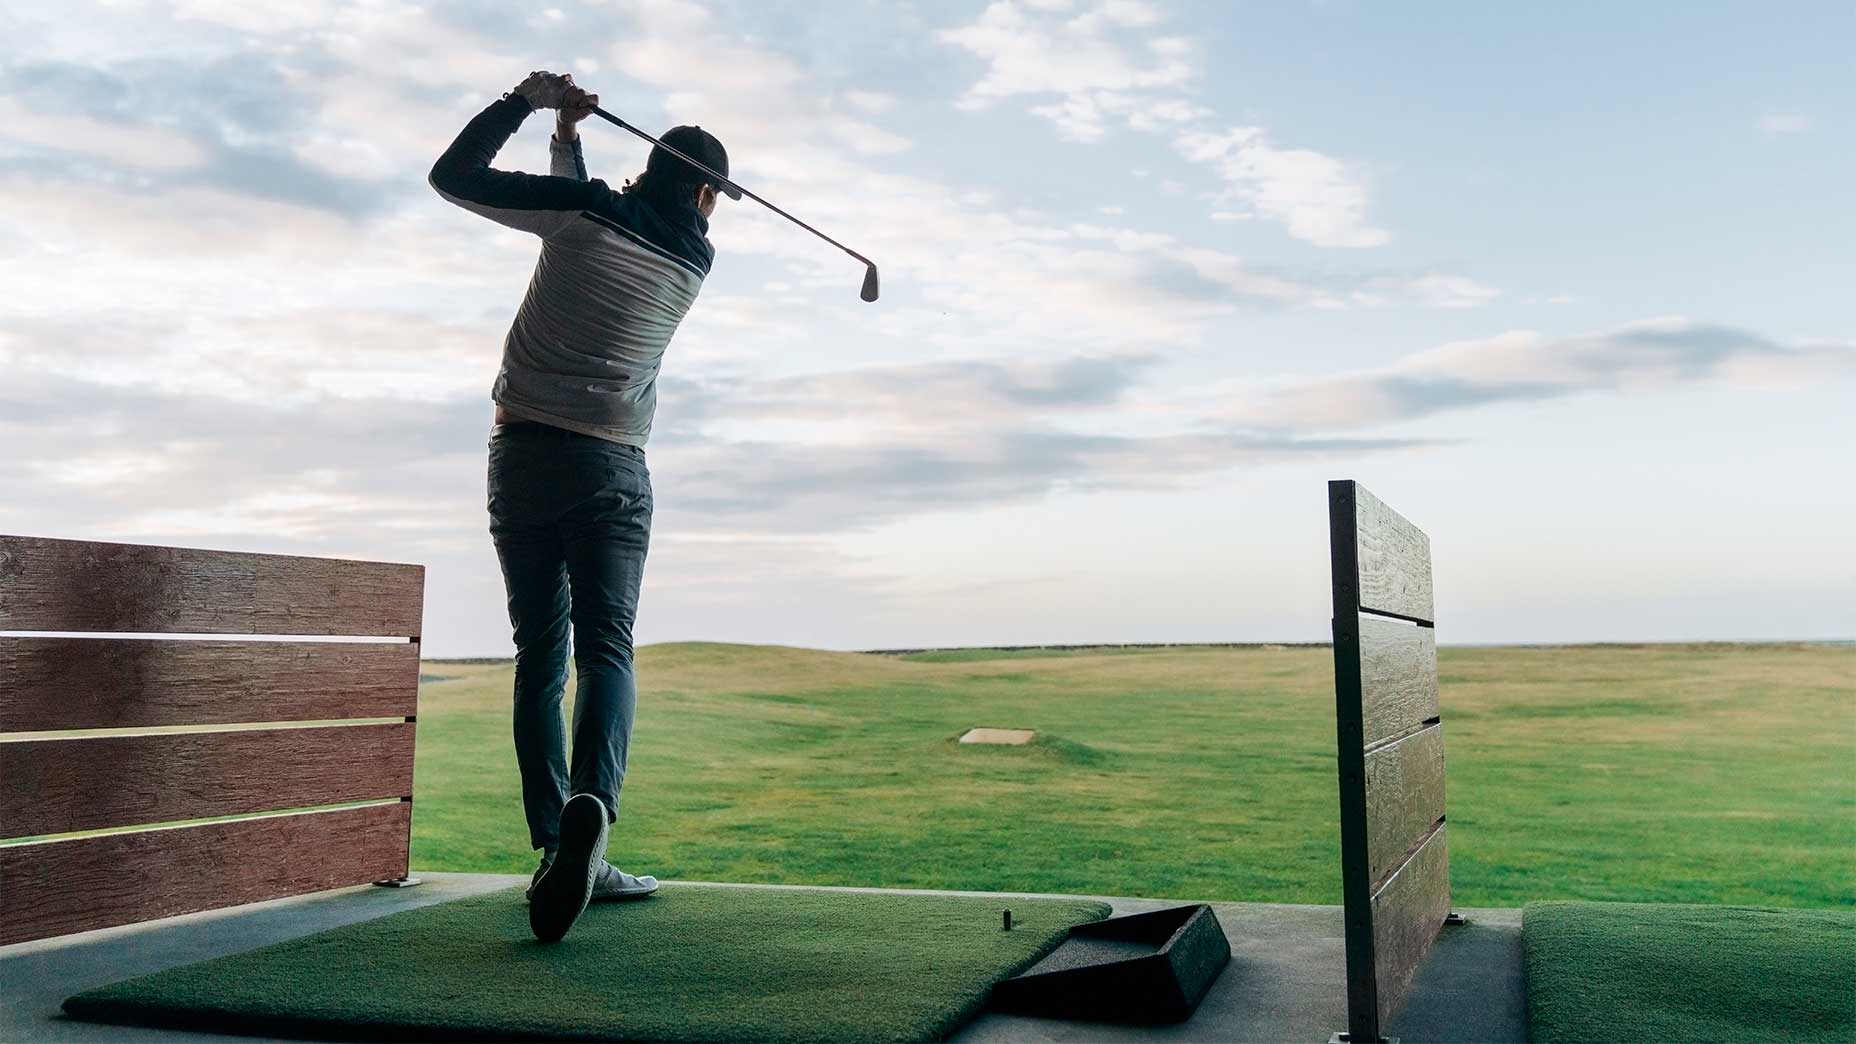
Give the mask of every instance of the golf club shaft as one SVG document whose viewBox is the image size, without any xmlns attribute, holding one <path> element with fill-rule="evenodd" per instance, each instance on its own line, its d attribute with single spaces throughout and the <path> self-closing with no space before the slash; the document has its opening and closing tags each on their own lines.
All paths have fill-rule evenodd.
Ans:
<svg viewBox="0 0 1856 1044">
<path fill-rule="evenodd" d="M 781 208 L 687 155 L 629 124 L 596 105 L 592 112 L 613 124 L 636 135 L 682 160 L 717 181 L 717 185 L 725 185 L 752 199 L 838 248 L 873 269 L 875 264 L 865 257 Z"/>
</svg>

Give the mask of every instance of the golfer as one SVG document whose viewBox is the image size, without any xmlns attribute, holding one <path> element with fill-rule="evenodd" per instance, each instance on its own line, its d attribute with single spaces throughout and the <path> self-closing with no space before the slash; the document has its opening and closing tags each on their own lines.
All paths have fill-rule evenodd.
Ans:
<svg viewBox="0 0 1856 1044">
<path fill-rule="evenodd" d="M 472 119 L 432 168 L 429 182 L 444 198 L 468 210 L 541 238 L 540 258 L 506 339 L 492 394 L 496 407 L 489 441 L 488 506 L 491 533 L 503 574 L 515 645 L 514 738 L 531 845 L 543 854 L 528 891 L 531 928 L 542 942 L 561 939 L 592 900 L 641 898 L 658 889 L 655 878 L 624 873 L 604 860 L 609 827 L 616 820 L 634 717 L 633 627 L 654 506 L 644 450 L 653 420 L 656 380 L 666 346 L 697 295 L 714 255 L 706 234 L 719 189 L 706 176 L 660 147 L 651 151 L 644 172 L 617 192 L 587 174 L 576 126 L 599 101 L 566 77 L 537 71 Z M 549 177 L 502 171 L 489 166 L 500 148 L 535 109 L 557 110 Z M 662 141 L 727 178 L 728 157 L 716 138 L 694 126 L 672 128 Z M 571 766 L 567 757 L 561 711 L 569 651 L 570 627 L 577 682 Z"/>
</svg>

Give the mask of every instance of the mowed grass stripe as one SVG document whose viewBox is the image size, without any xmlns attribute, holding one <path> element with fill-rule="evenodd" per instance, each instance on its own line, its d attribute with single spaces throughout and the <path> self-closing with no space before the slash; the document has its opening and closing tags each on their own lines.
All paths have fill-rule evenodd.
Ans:
<svg viewBox="0 0 1856 1044">
<path fill-rule="evenodd" d="M 900 657 L 695 643 L 641 649 L 639 715 L 612 858 L 625 868 L 675 879 L 1138 895 L 1216 900 L 1339 903 L 1331 653 L 1321 648 L 1196 648 L 1080 650 L 1022 655 Z M 1546 898 L 1812 906 L 1856 906 L 1856 647 L 1812 645 L 1441 649 L 1453 885 L 1459 905 L 1511 906 Z M 456 676 L 421 688 L 413 857 L 416 868 L 507 872 L 531 871 L 510 734 L 508 665 L 432 663 L 427 673 Z M 1024 748 L 960 746 L 956 738 L 972 726 L 1036 728 L 1039 740 Z"/>
</svg>

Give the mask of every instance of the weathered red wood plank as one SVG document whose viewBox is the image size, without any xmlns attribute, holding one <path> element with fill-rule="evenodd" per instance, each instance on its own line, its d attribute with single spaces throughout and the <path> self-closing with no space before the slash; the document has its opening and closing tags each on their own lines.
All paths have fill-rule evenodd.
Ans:
<svg viewBox="0 0 1856 1044">
<path fill-rule="evenodd" d="M 1359 607 L 1430 622 L 1434 620 L 1431 561 L 1428 536 L 1356 483 L 1354 487 L 1357 520 Z"/>
<path fill-rule="evenodd" d="M 354 717 L 407 717 L 416 714 L 419 645 L 413 643 L 287 642 L 32 637 L 0 637 L 0 733 L 73 729 L 340 719 Z"/>
<path fill-rule="evenodd" d="M 407 872 L 411 804 L 392 804 L 0 847 L 0 945 L 399 877 Z"/>
<path fill-rule="evenodd" d="M 421 627 L 424 568 L 413 565 L 0 535 L 0 630 L 34 631 L 419 636 Z"/>
<path fill-rule="evenodd" d="M 0 839 L 260 812 L 368 799 L 412 796 L 414 724 L 387 724 L 0 742 Z"/>
</svg>

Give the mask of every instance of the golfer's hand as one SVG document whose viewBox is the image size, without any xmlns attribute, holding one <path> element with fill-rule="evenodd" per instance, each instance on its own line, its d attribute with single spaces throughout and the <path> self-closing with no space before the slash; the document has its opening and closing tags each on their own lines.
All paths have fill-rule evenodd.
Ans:
<svg viewBox="0 0 1856 1044">
<path fill-rule="evenodd" d="M 572 87 L 571 77 L 543 71 L 534 71 L 515 88 L 513 92 L 529 101 L 534 108 L 559 109 L 568 89 Z"/>
<path fill-rule="evenodd" d="M 571 75 L 564 75 L 569 85 L 563 96 L 557 112 L 557 125 L 565 127 L 579 122 L 591 115 L 593 110 L 599 103 L 598 95 L 586 91 L 572 84 Z"/>
</svg>

